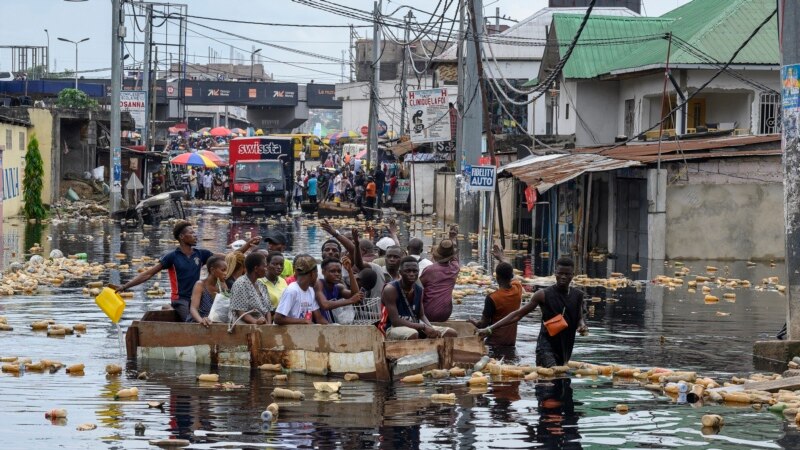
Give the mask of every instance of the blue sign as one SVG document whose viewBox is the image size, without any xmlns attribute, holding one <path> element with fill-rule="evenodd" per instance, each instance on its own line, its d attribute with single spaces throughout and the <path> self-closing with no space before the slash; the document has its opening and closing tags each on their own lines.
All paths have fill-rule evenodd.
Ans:
<svg viewBox="0 0 800 450">
<path fill-rule="evenodd" d="M 469 189 L 472 191 L 494 191 L 495 187 L 497 171 L 497 167 L 493 166 L 472 166 L 468 169 Z"/>
</svg>

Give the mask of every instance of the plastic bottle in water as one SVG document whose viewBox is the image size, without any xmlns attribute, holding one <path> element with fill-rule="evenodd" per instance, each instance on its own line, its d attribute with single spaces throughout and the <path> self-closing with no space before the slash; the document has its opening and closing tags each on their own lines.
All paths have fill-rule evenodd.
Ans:
<svg viewBox="0 0 800 450">
<path fill-rule="evenodd" d="M 474 367 L 474 371 L 481 371 L 487 365 L 490 360 L 490 358 L 488 355 L 484 355 L 479 361 L 475 363 Z"/>
</svg>

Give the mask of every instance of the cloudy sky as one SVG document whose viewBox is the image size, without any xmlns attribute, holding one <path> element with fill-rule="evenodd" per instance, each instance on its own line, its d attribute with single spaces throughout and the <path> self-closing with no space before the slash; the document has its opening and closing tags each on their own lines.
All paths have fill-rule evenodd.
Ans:
<svg viewBox="0 0 800 450">
<path fill-rule="evenodd" d="M 191 18 L 187 37 L 189 62 L 207 63 L 210 53 L 225 59 L 230 57 L 232 45 L 234 54 L 249 63 L 250 53 L 254 48 L 261 48 L 266 71 L 272 73 L 276 79 L 298 82 L 337 82 L 342 69 L 339 63 L 265 45 L 272 44 L 339 59 L 348 46 L 350 32 L 348 28 L 281 27 L 228 23 Z M 60 37 L 72 40 L 90 39 L 79 47 L 79 71 L 110 68 L 111 0 L 90 0 L 80 3 L 63 0 L 0 0 L 5 21 L 0 30 L 0 45 L 47 45 L 47 28 L 50 38 L 51 70 L 73 69 L 75 64 L 74 45 L 56 39 Z M 365 23 L 304 4 L 304 0 L 185 0 L 189 15 L 260 22 L 317 25 L 365 25 Z M 524 19 L 548 4 L 546 0 L 484 0 L 486 16 L 494 16 L 496 7 L 500 7 L 500 14 L 515 20 Z M 392 15 L 399 19 L 409 11 L 402 6 L 407 5 L 432 13 L 438 2 L 431 0 L 383 0 L 383 13 L 388 14 L 400 9 Z M 643 0 L 644 14 L 656 17 L 687 2 L 687 0 Z M 321 3 L 347 5 L 352 13 L 372 9 L 372 0 L 322 0 Z M 0 70 L 9 70 L 11 66 L 11 50 L 0 48 Z M 125 51 L 132 54 L 125 64 L 132 65 L 142 60 L 141 47 L 131 46 Z M 373 36 L 371 26 L 357 29 L 361 37 Z M 427 23 L 430 17 L 421 12 L 414 12 L 421 24 Z M 85 73 L 86 77 L 109 76 L 107 71 Z M 133 38 L 135 26 L 129 23 L 127 39 Z M 446 13 L 446 17 L 453 18 L 456 10 L 454 5 Z M 225 35 L 208 27 L 235 33 L 240 36 Z M 137 30 L 135 36 L 138 41 L 144 36 Z M 450 25 L 446 23 L 442 33 L 447 34 Z M 166 33 L 162 26 L 156 33 Z M 441 4 L 457 3 L 446 0 Z M 174 23 L 169 32 L 176 30 Z M 166 52 L 162 59 L 169 59 Z M 510 25 L 514 22 L 500 21 Z"/>
</svg>

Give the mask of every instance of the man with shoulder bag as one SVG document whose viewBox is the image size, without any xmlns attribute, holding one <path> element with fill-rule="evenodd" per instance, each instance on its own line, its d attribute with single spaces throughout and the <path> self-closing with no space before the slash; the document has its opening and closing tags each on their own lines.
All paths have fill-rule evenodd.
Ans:
<svg viewBox="0 0 800 450">
<path fill-rule="evenodd" d="M 542 308 L 542 326 L 537 340 L 536 357 L 536 366 L 549 367 L 566 365 L 571 357 L 575 341 L 575 336 L 579 331 L 583 336 L 589 331 L 584 319 L 583 310 L 585 294 L 581 290 L 570 287 L 574 274 L 574 263 L 570 258 L 562 257 L 557 260 L 555 273 L 556 283 L 550 287 L 537 291 L 530 302 L 491 326 L 475 331 L 482 336 L 490 336 L 494 330 L 516 323 L 538 307 Z"/>
</svg>

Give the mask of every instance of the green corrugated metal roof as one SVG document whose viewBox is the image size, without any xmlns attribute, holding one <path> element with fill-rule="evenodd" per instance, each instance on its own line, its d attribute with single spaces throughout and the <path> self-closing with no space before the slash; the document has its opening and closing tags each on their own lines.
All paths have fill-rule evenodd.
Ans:
<svg viewBox="0 0 800 450">
<path fill-rule="evenodd" d="M 618 70 L 665 64 L 667 43 L 664 39 L 656 39 L 643 42 L 610 43 L 606 45 L 593 45 L 601 40 L 627 38 L 633 40 L 640 36 L 670 32 L 718 61 L 725 62 L 758 25 L 775 9 L 775 0 L 694 0 L 658 18 L 629 18 L 594 16 L 589 19 L 579 42 L 587 45 L 577 45 L 563 72 L 565 78 L 591 78 Z M 777 22 L 774 17 L 737 56 L 734 64 L 778 65 L 780 61 L 777 32 Z M 565 53 L 582 19 L 582 15 L 566 15 L 556 14 L 553 19 L 561 56 Z M 707 62 L 677 47 L 673 42 L 671 64 L 707 64 Z"/>
<path fill-rule="evenodd" d="M 575 48 L 563 70 L 564 78 L 592 78 L 616 68 L 616 63 L 637 50 L 642 44 L 638 39 L 652 38 L 656 40 L 647 42 L 665 42 L 655 36 L 665 34 L 672 19 L 637 17 L 591 16 L 587 23 Z M 559 53 L 562 58 L 565 54 L 583 19 L 583 15 L 563 14 L 553 14 L 553 23 L 559 42 Z"/>
<path fill-rule="evenodd" d="M 524 83 L 522 87 L 533 87 L 538 85 L 539 83 L 539 79 L 537 78 L 539 77 L 528 80 L 526 83 Z"/>
</svg>

